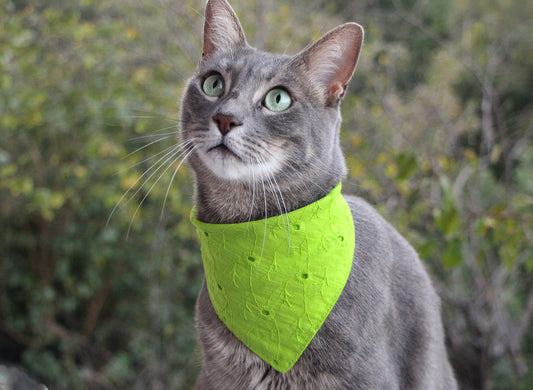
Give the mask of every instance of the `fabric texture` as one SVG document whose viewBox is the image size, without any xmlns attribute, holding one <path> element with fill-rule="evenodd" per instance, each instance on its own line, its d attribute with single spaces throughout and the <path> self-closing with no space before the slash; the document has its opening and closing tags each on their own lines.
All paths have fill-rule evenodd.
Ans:
<svg viewBox="0 0 533 390">
<path fill-rule="evenodd" d="M 286 214 L 261 220 L 235 224 L 209 224 L 198 221 L 194 209 L 191 214 L 191 221 L 196 227 L 201 242 L 202 256 L 209 296 L 217 315 L 233 334 L 258 356 L 278 371 L 285 372 L 291 369 L 320 328 L 335 304 L 345 285 L 352 265 L 355 243 L 354 225 L 349 207 L 341 192 L 341 183 L 325 197 L 305 207 Z"/>
</svg>

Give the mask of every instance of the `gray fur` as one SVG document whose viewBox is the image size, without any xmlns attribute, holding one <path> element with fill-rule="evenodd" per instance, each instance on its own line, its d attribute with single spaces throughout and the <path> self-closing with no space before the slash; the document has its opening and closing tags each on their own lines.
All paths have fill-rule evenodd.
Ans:
<svg viewBox="0 0 533 390">
<path fill-rule="evenodd" d="M 48 390 L 45 386 L 36 382 L 31 378 L 24 373 L 13 367 L 8 367 L 0 365 L 0 390 Z"/>
<path fill-rule="evenodd" d="M 226 0 L 209 0 L 205 24 L 226 21 L 232 34 L 224 35 L 223 28 L 205 28 L 204 55 L 197 72 L 189 82 L 182 101 L 182 137 L 189 151 L 188 160 L 195 173 L 195 202 L 199 220 L 212 223 L 229 223 L 260 219 L 297 209 L 323 197 L 345 176 L 346 168 L 339 141 L 340 119 L 339 103 L 356 64 L 362 39 L 362 28 L 354 24 L 343 25 L 329 33 L 319 42 L 293 57 L 260 52 L 247 45 L 238 20 Z M 415 251 L 372 207 L 359 198 L 347 196 L 355 224 L 356 242 L 353 266 L 347 283 L 338 301 L 322 327 L 293 368 L 285 374 L 279 373 L 255 355 L 237 339 L 218 318 L 212 306 L 204 283 L 197 301 L 196 323 L 203 354 L 202 370 L 196 386 L 197 390 L 220 389 L 362 389 L 449 390 L 457 388 L 446 354 L 439 299 Z M 281 85 L 290 92 L 295 102 L 283 113 L 270 113 L 261 105 L 266 91 Z M 202 91 L 203 80 L 214 72 L 220 73 L 227 84 L 224 94 L 218 98 L 207 97 Z M 229 115 L 239 124 L 226 134 L 219 132 L 213 118 L 217 114 Z M 225 37 L 218 48 L 215 33 Z M 226 36 L 235 36 L 234 42 Z"/>
</svg>

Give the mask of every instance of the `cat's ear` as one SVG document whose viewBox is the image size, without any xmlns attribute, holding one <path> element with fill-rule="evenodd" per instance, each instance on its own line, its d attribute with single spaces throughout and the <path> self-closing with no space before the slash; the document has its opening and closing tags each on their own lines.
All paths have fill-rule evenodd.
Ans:
<svg viewBox="0 0 533 390">
<path fill-rule="evenodd" d="M 304 49 L 301 53 L 297 55 L 298 62 L 303 63 L 311 81 L 325 92 L 327 102 L 330 104 L 341 99 L 344 95 L 348 84 L 355 70 L 358 60 L 363 41 L 364 31 L 360 25 L 355 23 L 346 23 L 330 31 L 315 43 Z"/>
<path fill-rule="evenodd" d="M 230 5 L 226 0 L 208 0 L 205 13 L 203 44 L 203 58 L 209 57 L 213 53 L 220 50 L 228 51 L 240 46 L 246 45 L 246 40 L 244 32 L 236 14 Z"/>
</svg>

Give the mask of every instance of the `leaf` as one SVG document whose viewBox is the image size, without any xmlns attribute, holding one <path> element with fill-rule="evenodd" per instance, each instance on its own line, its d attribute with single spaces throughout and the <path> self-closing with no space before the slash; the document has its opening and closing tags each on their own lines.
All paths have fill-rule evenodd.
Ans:
<svg viewBox="0 0 533 390">
<path fill-rule="evenodd" d="M 405 180 L 415 173 L 419 168 L 418 159 L 415 153 L 407 151 L 404 151 L 398 155 L 396 159 L 398 168 L 397 179 L 400 180 Z"/>
<path fill-rule="evenodd" d="M 462 253 L 462 242 L 458 239 L 454 239 L 447 242 L 445 246 L 445 249 L 442 255 L 442 262 L 447 270 L 451 269 L 456 267 L 461 264 L 463 260 Z"/>
</svg>

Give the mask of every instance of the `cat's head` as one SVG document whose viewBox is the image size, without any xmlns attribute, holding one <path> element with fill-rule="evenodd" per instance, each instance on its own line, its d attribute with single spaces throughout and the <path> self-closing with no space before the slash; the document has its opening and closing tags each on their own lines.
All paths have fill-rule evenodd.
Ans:
<svg viewBox="0 0 533 390">
<path fill-rule="evenodd" d="M 340 113 L 339 105 L 356 66 L 363 39 L 363 28 L 355 23 L 344 24 L 326 34 L 318 41 L 294 56 L 278 55 L 259 51 L 248 45 L 244 32 L 235 13 L 226 0 L 209 0 L 206 7 L 202 59 L 184 94 L 181 111 L 182 139 L 193 149 L 188 159 L 196 174 L 197 183 L 207 185 L 227 186 L 228 190 L 247 187 L 254 188 L 256 183 L 274 182 L 280 192 L 291 189 L 332 187 L 341 180 L 346 170 L 339 144 Z"/>
</svg>

